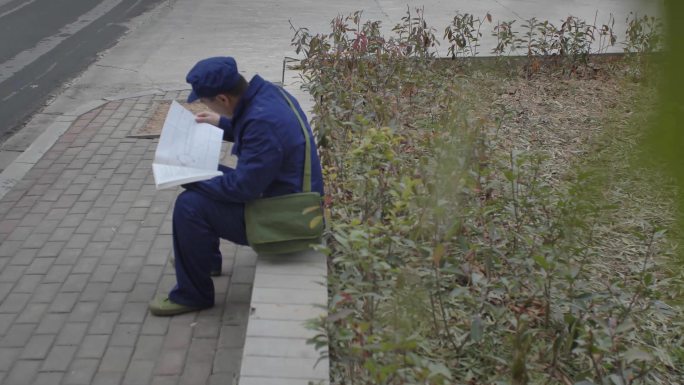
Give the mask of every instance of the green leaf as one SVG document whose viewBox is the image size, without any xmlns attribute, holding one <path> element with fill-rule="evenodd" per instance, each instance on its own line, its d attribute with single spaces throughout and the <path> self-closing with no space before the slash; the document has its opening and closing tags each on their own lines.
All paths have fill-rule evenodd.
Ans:
<svg viewBox="0 0 684 385">
<path fill-rule="evenodd" d="M 544 256 L 540 255 L 536 255 L 532 257 L 537 264 L 545 270 L 549 271 L 551 266 Z"/>
<path fill-rule="evenodd" d="M 327 322 L 335 322 L 346 318 L 355 312 L 351 309 L 344 309 L 336 313 L 328 315 L 326 319 Z"/>
<path fill-rule="evenodd" d="M 450 371 L 444 364 L 440 363 L 431 363 L 427 366 L 430 372 L 430 377 L 438 376 L 442 376 L 446 379 L 449 380 L 453 379 Z"/>
<path fill-rule="evenodd" d="M 464 297 L 468 295 L 469 294 L 469 290 L 467 288 L 461 287 L 460 286 L 455 288 L 450 292 L 449 296 L 452 297 Z"/>
<path fill-rule="evenodd" d="M 586 292 L 582 293 L 576 294 L 574 298 L 583 301 L 592 299 L 594 296 L 594 294 L 590 292 Z"/>
<path fill-rule="evenodd" d="M 615 332 L 618 334 L 620 334 L 628 332 L 634 329 L 635 328 L 635 324 L 632 320 L 628 318 L 623 322 L 616 327 Z"/>
<path fill-rule="evenodd" d="M 651 361 L 655 358 L 648 352 L 641 350 L 637 348 L 631 348 L 624 353 L 625 360 L 629 363 L 637 361 L 644 361 L 646 362 Z"/>
<path fill-rule="evenodd" d="M 609 377 L 611 381 L 614 385 L 625 385 L 623 380 L 622 377 L 621 377 L 616 374 L 611 374 Z"/>
<path fill-rule="evenodd" d="M 645 274 L 644 275 L 644 283 L 646 286 L 650 286 L 654 281 L 653 278 L 653 274 L 651 273 L 647 273 Z"/>
<path fill-rule="evenodd" d="M 470 336 L 472 341 L 474 342 L 478 342 L 482 340 L 484 326 L 481 319 L 479 315 L 473 317 L 471 323 L 471 327 Z"/>
</svg>

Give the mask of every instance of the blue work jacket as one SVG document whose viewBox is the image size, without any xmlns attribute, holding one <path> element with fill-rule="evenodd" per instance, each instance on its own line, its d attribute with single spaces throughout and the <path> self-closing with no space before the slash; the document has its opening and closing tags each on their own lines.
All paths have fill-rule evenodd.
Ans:
<svg viewBox="0 0 684 385">
<path fill-rule="evenodd" d="M 223 175 L 208 180 L 184 185 L 187 189 L 196 191 L 214 200 L 221 201 L 243 203 L 260 198 L 302 192 L 305 149 L 305 141 L 299 120 L 278 87 L 257 75 L 251 79 L 247 90 L 238 103 L 231 120 L 223 116 L 218 126 L 224 130 L 224 140 L 233 142 L 232 153 L 239 158 L 235 169 L 220 165 Z M 311 143 L 311 189 L 323 195 L 323 184 L 321 167 L 313 135 L 305 115 L 295 98 L 285 91 L 299 112 L 308 130 Z"/>
</svg>

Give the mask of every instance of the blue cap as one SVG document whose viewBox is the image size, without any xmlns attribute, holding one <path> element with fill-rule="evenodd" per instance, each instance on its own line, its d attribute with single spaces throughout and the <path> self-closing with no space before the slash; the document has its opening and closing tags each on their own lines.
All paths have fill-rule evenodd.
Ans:
<svg viewBox="0 0 684 385">
<path fill-rule="evenodd" d="M 200 61 L 190 70 L 186 77 L 186 81 L 192 86 L 192 91 L 186 100 L 190 103 L 202 97 L 214 97 L 220 93 L 232 89 L 237 83 L 240 77 L 235 59 L 231 57 L 212 57 Z"/>
</svg>

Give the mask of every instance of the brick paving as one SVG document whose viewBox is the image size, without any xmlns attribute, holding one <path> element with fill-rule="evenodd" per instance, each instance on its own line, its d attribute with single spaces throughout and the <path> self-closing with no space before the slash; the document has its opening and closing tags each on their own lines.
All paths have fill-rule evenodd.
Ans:
<svg viewBox="0 0 684 385">
<path fill-rule="evenodd" d="M 178 190 L 155 190 L 151 169 L 157 140 L 126 138 L 132 128 L 143 125 L 155 102 L 183 98 L 184 92 L 169 92 L 163 95 L 152 95 L 109 102 L 79 117 L 30 170 L 0 201 L 0 384 L 230 384 L 240 371 L 257 258 L 250 249 L 222 242 L 223 276 L 215 278 L 216 307 L 204 311 L 170 318 L 151 317 L 146 303 L 156 295 L 166 294 L 175 282 L 173 267 L 167 263 L 172 252 L 171 231 L 172 207 Z"/>
</svg>

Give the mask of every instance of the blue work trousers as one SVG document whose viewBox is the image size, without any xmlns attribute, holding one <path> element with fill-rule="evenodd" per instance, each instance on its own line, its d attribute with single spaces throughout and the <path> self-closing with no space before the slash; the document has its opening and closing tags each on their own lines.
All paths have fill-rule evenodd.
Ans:
<svg viewBox="0 0 684 385">
<path fill-rule="evenodd" d="M 222 257 L 219 249 L 220 237 L 240 245 L 247 245 L 244 216 L 244 204 L 214 201 L 195 191 L 187 190 L 179 195 L 176 201 L 173 214 L 173 242 L 175 258 L 175 267 L 177 283 L 169 295 L 171 301 L 184 305 L 201 308 L 214 306 L 214 285 L 209 272 L 213 269 L 220 269 Z"/>
</svg>

